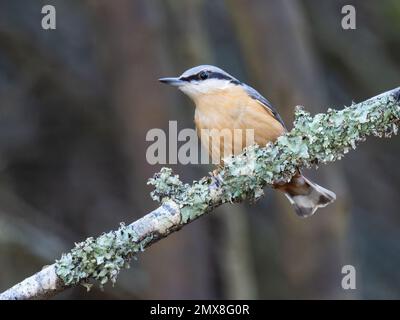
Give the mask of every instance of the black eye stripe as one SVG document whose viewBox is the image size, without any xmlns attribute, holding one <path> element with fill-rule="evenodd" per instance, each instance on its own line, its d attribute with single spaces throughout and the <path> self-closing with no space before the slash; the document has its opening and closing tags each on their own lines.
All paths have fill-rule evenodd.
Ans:
<svg viewBox="0 0 400 320">
<path fill-rule="evenodd" d="M 228 80 L 232 83 L 236 84 L 240 84 L 240 83 L 237 79 L 233 78 L 230 76 L 222 73 L 216 72 L 211 72 L 209 75 L 209 79 L 215 79 Z"/>
<path fill-rule="evenodd" d="M 212 72 L 208 71 L 208 78 L 206 79 L 215 79 L 228 80 L 235 84 L 239 84 L 241 83 L 237 80 L 228 75 L 218 72 Z M 190 82 L 191 81 L 201 81 L 200 78 L 200 73 L 204 72 L 204 70 L 202 70 L 202 71 L 196 74 L 192 75 L 188 77 L 181 77 L 180 79 L 184 81 Z"/>
<path fill-rule="evenodd" d="M 197 80 L 198 79 L 197 74 L 196 75 L 192 75 L 188 77 L 180 77 L 180 81 L 181 80 L 189 82 L 193 80 Z"/>
</svg>

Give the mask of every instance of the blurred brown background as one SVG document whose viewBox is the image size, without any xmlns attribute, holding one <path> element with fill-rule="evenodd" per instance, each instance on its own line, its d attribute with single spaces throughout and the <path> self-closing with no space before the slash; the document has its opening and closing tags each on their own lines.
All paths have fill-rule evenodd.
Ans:
<svg viewBox="0 0 400 320">
<path fill-rule="evenodd" d="M 365 99 L 398 86 L 400 81 L 400 2 L 396 0 L 373 1 L 263 0 L 244 1 L 238 0 L 173 1 L 137 0 L 50 1 L 0 0 L 0 291 L 32 274 L 70 249 L 76 241 L 116 228 L 121 221 L 131 222 L 158 206 L 149 197 L 150 188 L 145 183 L 160 167 L 147 164 L 145 154 L 150 143 L 144 139 L 150 128 L 168 129 L 168 120 L 177 120 L 179 128 L 192 128 L 194 108 L 191 102 L 180 93 L 157 82 L 160 76 L 176 76 L 189 67 L 200 64 L 215 64 L 256 88 L 274 104 L 290 128 L 295 104 L 301 104 L 314 113 Z M 132 269 L 122 272 L 116 286 L 86 293 L 83 287 L 68 290 L 57 298 L 104 299 L 189 298 L 400 298 L 400 216 L 398 208 L 400 193 L 400 138 L 395 137 L 389 140 L 371 138 L 340 162 L 306 173 L 318 182 L 335 191 L 339 197 L 334 205 L 321 210 L 314 217 L 304 220 L 297 218 L 285 197 L 268 189 L 266 197 L 255 205 L 224 206 L 150 248 L 132 263 Z M 176 165 L 172 167 L 186 181 L 200 178 L 213 168 L 202 165 Z M 41 7 L 46 4 L 55 5 L 57 12 L 57 30 L 47 32 L 41 28 Z M 355 5 L 357 12 L 357 29 L 344 31 L 341 26 L 341 7 L 346 4 Z M 345 291 L 341 287 L 341 267 L 347 264 L 354 265 L 357 271 L 357 289 Z"/>
</svg>

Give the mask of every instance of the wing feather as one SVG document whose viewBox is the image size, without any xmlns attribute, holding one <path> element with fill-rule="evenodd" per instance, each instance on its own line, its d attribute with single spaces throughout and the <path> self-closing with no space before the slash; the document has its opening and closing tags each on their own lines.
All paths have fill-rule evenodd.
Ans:
<svg viewBox="0 0 400 320">
<path fill-rule="evenodd" d="M 243 83 L 241 84 L 246 91 L 251 97 L 259 102 L 272 114 L 274 118 L 282 124 L 282 125 L 286 130 L 286 127 L 283 121 L 283 120 L 275 109 L 270 102 L 257 91 L 253 88 Z"/>
</svg>

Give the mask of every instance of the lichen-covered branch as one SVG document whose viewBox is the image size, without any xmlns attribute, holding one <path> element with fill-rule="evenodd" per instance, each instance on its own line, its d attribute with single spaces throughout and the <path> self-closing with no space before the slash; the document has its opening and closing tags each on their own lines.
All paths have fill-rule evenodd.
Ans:
<svg viewBox="0 0 400 320">
<path fill-rule="evenodd" d="M 142 218 L 129 225 L 121 225 L 119 229 L 102 235 L 95 239 L 89 238 L 75 246 L 69 253 L 65 254 L 53 264 L 1 294 L 0 299 L 30 299 L 47 298 L 68 287 L 80 284 L 90 288 L 89 279 L 99 280 L 101 286 L 110 281 L 114 283 L 121 269 L 129 266 L 130 259 L 145 248 L 222 204 L 228 202 L 238 202 L 247 199 L 253 201 L 263 195 L 263 188 L 268 185 L 290 180 L 298 168 L 309 167 L 338 160 L 345 154 L 368 136 L 389 137 L 397 132 L 400 121 L 400 87 L 358 104 L 354 104 L 341 110 L 328 109 L 326 113 L 312 116 L 300 107 L 296 108 L 294 128 L 275 142 L 264 147 L 252 146 L 236 157 L 225 159 L 224 166 L 216 170 L 210 175 L 190 184 L 184 184 L 169 168 L 164 168 L 148 182 L 155 188 L 151 195 L 153 199 L 161 203 L 160 207 Z"/>
</svg>

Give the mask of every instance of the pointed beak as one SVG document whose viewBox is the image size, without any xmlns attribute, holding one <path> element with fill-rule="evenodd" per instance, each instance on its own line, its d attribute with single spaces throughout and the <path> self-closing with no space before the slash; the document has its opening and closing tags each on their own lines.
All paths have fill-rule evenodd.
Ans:
<svg viewBox="0 0 400 320">
<path fill-rule="evenodd" d="M 168 77 L 166 78 L 161 78 L 158 80 L 162 83 L 164 83 L 173 86 L 179 86 L 183 84 L 185 82 L 178 78 L 172 77 Z"/>
</svg>

